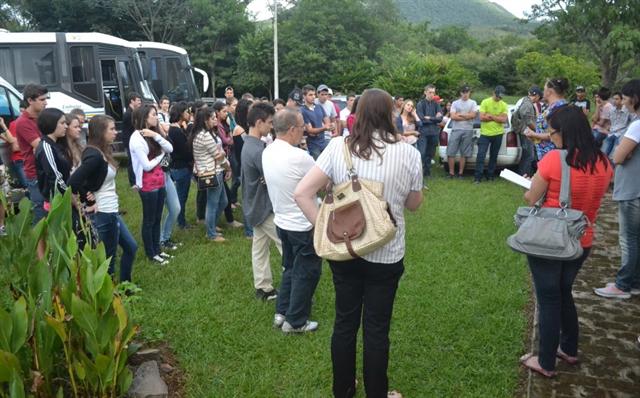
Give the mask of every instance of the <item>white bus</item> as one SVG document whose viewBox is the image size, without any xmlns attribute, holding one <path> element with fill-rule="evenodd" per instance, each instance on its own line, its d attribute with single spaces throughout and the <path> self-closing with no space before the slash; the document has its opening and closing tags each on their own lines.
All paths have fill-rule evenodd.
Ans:
<svg viewBox="0 0 640 398">
<path fill-rule="evenodd" d="M 19 90 L 29 83 L 40 84 L 48 88 L 50 95 L 48 106 L 55 107 L 67 112 L 74 108 L 80 108 L 90 117 L 97 114 L 108 114 L 120 122 L 127 104 L 126 97 L 131 92 L 139 92 L 144 102 L 156 102 L 154 94 L 143 77 L 141 63 L 135 46 L 128 41 L 108 35 L 97 33 L 14 33 L 0 31 L 0 76 Z"/>
<path fill-rule="evenodd" d="M 203 92 L 208 91 L 209 79 L 207 73 L 202 70 L 192 66 L 186 50 L 180 47 L 162 43 L 141 41 L 143 42 L 131 42 L 137 49 L 141 60 L 144 77 L 158 98 L 166 95 L 172 103 L 179 101 L 194 101 L 200 99 L 200 93 L 196 85 L 193 72 L 198 73 L 202 79 Z"/>
</svg>

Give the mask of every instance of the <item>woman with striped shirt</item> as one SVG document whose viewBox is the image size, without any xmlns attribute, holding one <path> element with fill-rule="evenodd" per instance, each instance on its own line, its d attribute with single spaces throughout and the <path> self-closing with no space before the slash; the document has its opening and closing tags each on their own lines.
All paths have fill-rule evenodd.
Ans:
<svg viewBox="0 0 640 398">
<path fill-rule="evenodd" d="M 198 176 L 214 173 L 217 180 L 217 186 L 206 189 L 207 199 L 205 221 L 207 236 L 210 240 L 220 243 L 225 241 L 224 237 L 217 231 L 217 221 L 219 216 L 228 204 L 226 193 L 224 187 L 224 172 L 230 170 L 230 165 L 222 148 L 222 141 L 210 131 L 216 130 L 218 121 L 215 114 L 209 109 L 202 109 L 197 112 L 194 123 L 192 138 L 194 169 L 195 175 Z"/>
<path fill-rule="evenodd" d="M 367 397 L 402 397 L 396 392 L 387 393 L 388 385 L 387 371 L 389 346 L 389 330 L 395 295 L 399 280 L 404 270 L 405 236 L 404 207 L 414 212 L 421 205 L 423 183 L 420 154 L 414 147 L 401 141 L 394 126 L 392 97 L 382 89 L 368 89 L 360 98 L 356 113 L 356 121 L 350 136 L 334 138 L 319 157 L 315 165 L 298 185 L 295 192 L 295 200 L 309 221 L 314 224 L 319 210 L 315 201 L 316 194 L 330 182 L 337 185 L 350 179 L 343 152 L 346 140 L 357 173 L 360 178 L 382 182 L 384 186 L 384 197 L 398 226 L 396 237 L 390 242 L 368 255 L 348 261 L 330 261 L 336 295 L 336 317 L 331 345 L 333 368 L 333 391 L 335 397 L 352 397 L 355 393 L 355 372 L 357 335 L 361 318 L 363 324 L 365 389 Z"/>
</svg>

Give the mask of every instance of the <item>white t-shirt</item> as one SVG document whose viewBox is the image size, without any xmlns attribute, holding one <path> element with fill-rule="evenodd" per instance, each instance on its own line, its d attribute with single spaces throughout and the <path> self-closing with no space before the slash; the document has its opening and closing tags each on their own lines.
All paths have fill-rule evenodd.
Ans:
<svg viewBox="0 0 640 398">
<path fill-rule="evenodd" d="M 329 118 L 334 122 L 337 122 L 338 116 L 335 107 L 332 101 L 327 100 L 322 104 L 317 98 L 314 104 L 321 106 L 325 112 L 325 116 Z M 325 130 L 324 134 L 326 140 L 331 140 L 333 131 Z"/>
<path fill-rule="evenodd" d="M 346 126 L 346 122 L 349 115 L 351 114 L 351 110 L 345 107 L 340 113 L 340 121 L 344 122 L 345 126 L 343 129 L 343 136 L 347 136 L 349 135 L 349 131 Z"/>
<path fill-rule="evenodd" d="M 630 124 L 625 134 L 624 135 L 625 138 L 628 138 L 637 143 L 640 143 L 640 120 L 636 120 Z"/>
<path fill-rule="evenodd" d="M 104 213 L 116 213 L 119 211 L 118 200 L 118 196 L 116 192 L 116 185 L 115 181 L 116 175 L 116 170 L 110 165 L 108 165 L 107 174 L 103 183 L 99 190 L 94 193 L 96 203 L 99 212 Z"/>
<path fill-rule="evenodd" d="M 405 253 L 405 232 L 404 207 L 408 194 L 412 191 L 420 191 L 423 187 L 423 179 L 420 154 L 416 148 L 403 142 L 392 144 L 385 144 L 382 160 L 374 151 L 370 160 L 365 160 L 352 156 L 353 165 L 359 178 L 383 182 L 384 186 L 383 197 L 389 204 L 392 214 L 396 221 L 398 228 L 395 238 L 384 246 L 373 252 L 362 257 L 368 261 L 378 263 L 395 263 L 402 259 Z M 343 152 L 344 144 L 344 137 L 338 137 L 331 140 L 328 145 L 319 157 L 316 164 L 331 180 L 336 185 L 349 180 Z"/>
<path fill-rule="evenodd" d="M 293 146 L 281 139 L 277 139 L 264 149 L 262 156 L 263 173 L 274 212 L 274 223 L 281 229 L 300 232 L 312 230 L 312 226 L 296 203 L 293 195 L 296 187 L 300 181 L 314 165 L 314 160 L 307 152 Z"/>
</svg>

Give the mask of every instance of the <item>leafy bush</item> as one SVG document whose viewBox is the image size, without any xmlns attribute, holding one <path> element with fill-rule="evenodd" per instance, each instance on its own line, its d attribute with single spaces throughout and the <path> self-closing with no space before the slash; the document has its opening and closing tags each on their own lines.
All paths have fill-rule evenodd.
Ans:
<svg viewBox="0 0 640 398">
<path fill-rule="evenodd" d="M 582 85 L 590 89 L 596 89 L 600 83 L 600 75 L 598 69 L 593 63 L 562 54 L 557 51 L 550 54 L 543 54 L 539 52 L 528 52 L 516 61 L 516 69 L 518 74 L 522 80 L 527 80 L 532 84 L 537 84 L 542 86 L 548 78 L 562 77 L 567 78 L 572 86 L 578 85 Z"/>
<path fill-rule="evenodd" d="M 0 308 L 0 396 L 23 397 L 31 395 L 41 397 L 115 397 L 126 393 L 133 377 L 126 365 L 130 349 L 129 344 L 139 328 L 132 325 L 119 295 L 114 294 L 114 286 L 108 271 L 109 262 L 101 243 L 94 250 L 88 245 L 80 251 L 72 228 L 71 215 L 71 197 L 68 191 L 64 196 L 57 195 L 52 202 L 48 216 L 32 228 L 32 217 L 29 200 L 23 199 L 19 205 L 20 213 L 8 217 L 6 221 L 7 234 L 0 246 L 0 263 L 4 265 L 10 278 L 9 288 L 14 302 L 7 308 Z M 45 256 L 39 260 L 36 255 L 39 240 L 45 241 Z"/>
<path fill-rule="evenodd" d="M 459 88 L 463 84 L 478 85 L 478 79 L 475 74 L 450 58 L 445 56 L 433 57 L 424 56 L 411 53 L 407 56 L 402 64 L 397 67 L 385 68 L 380 76 L 375 80 L 374 85 L 387 91 L 392 95 L 402 95 L 406 98 L 419 99 L 422 95 L 426 84 L 433 84 L 437 87 L 438 95 L 444 98 L 452 98 L 457 97 Z"/>
</svg>

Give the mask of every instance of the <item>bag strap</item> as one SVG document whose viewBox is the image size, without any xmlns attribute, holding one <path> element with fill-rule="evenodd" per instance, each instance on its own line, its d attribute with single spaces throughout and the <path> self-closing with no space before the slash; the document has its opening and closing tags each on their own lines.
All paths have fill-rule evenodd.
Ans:
<svg viewBox="0 0 640 398">
<path fill-rule="evenodd" d="M 571 208 L 571 202 L 570 195 L 571 191 L 570 186 L 570 179 L 571 171 L 569 166 L 566 161 L 567 151 L 563 149 L 564 150 L 560 150 L 560 159 L 562 171 L 561 182 L 561 188 L 559 196 L 559 202 L 561 208 Z"/>
<path fill-rule="evenodd" d="M 344 142 L 343 151 L 345 163 L 347 167 L 347 172 L 351 180 L 352 184 L 352 188 L 354 192 L 359 192 L 361 189 L 361 185 L 359 181 L 358 176 L 353 165 L 350 151 L 346 139 Z"/>
</svg>

